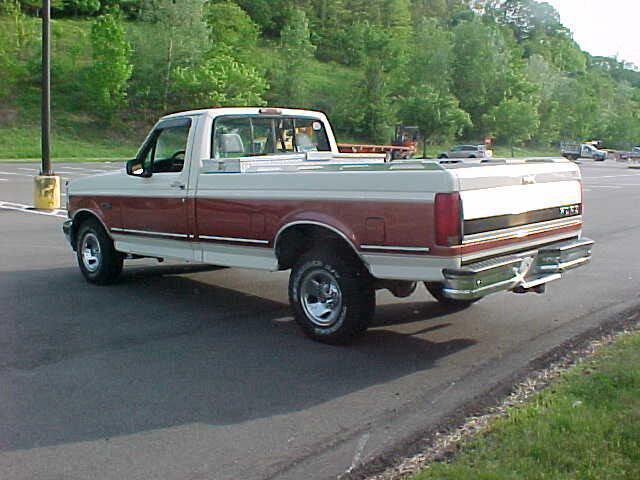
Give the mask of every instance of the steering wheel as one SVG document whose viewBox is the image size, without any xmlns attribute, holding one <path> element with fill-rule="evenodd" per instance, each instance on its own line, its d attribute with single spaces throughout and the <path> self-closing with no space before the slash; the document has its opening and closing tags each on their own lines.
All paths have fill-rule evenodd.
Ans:
<svg viewBox="0 0 640 480">
<path fill-rule="evenodd" d="M 179 150 L 173 154 L 170 158 L 171 164 L 171 171 L 175 172 L 179 172 L 183 170 L 186 150 Z"/>
<path fill-rule="evenodd" d="M 169 158 L 173 161 L 177 161 L 179 156 L 182 155 L 183 157 L 183 158 L 179 160 L 183 160 L 181 161 L 184 162 L 184 156 L 186 153 L 186 151 L 185 150 L 181 150 L 176 152 Z"/>
</svg>

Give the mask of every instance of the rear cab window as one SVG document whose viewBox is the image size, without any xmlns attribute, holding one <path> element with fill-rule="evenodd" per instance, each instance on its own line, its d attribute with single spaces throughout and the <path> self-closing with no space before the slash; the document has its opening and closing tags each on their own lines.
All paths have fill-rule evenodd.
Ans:
<svg viewBox="0 0 640 480">
<path fill-rule="evenodd" d="M 323 122 L 317 119 L 302 117 L 279 116 L 275 117 L 257 116 L 223 116 L 215 119 L 212 135 L 211 159 L 220 159 L 250 157 L 330 151 L 330 146 L 328 138 Z"/>
</svg>

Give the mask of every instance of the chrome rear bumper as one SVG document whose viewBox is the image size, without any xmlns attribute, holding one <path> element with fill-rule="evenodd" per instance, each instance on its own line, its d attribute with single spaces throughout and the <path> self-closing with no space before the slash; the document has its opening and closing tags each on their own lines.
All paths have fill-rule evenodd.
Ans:
<svg viewBox="0 0 640 480">
<path fill-rule="evenodd" d="M 540 288 L 548 282 L 561 278 L 561 274 L 569 270 L 587 264 L 591 258 L 591 252 L 594 242 L 589 239 L 583 238 L 574 240 L 564 241 L 549 245 L 536 250 L 479 262 L 456 269 L 445 269 L 443 272 L 445 280 L 443 293 L 449 298 L 463 300 L 470 300 L 480 298 L 495 292 L 516 290 L 521 292 Z"/>
</svg>

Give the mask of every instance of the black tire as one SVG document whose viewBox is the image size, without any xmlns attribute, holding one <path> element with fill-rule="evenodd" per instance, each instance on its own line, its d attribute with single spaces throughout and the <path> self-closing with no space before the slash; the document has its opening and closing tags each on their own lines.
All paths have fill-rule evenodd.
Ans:
<svg viewBox="0 0 640 480">
<path fill-rule="evenodd" d="M 348 344 L 366 331 L 375 312 L 375 291 L 371 277 L 357 257 L 339 245 L 331 243 L 321 247 L 316 247 L 301 256 L 292 269 L 289 284 L 289 299 L 296 321 L 307 336 L 319 342 L 336 345 Z M 315 288 L 324 298 L 314 296 Z M 323 309 L 327 311 L 325 316 L 319 314 Z"/>
<path fill-rule="evenodd" d="M 481 299 L 467 300 L 462 300 L 452 299 L 444 295 L 443 290 L 443 283 L 437 283 L 425 282 L 425 286 L 429 292 L 441 305 L 454 309 L 460 310 L 465 309 L 469 307 L 473 304 L 479 301 Z"/>
<path fill-rule="evenodd" d="M 87 219 L 79 227 L 77 231 L 76 254 L 80 270 L 87 281 L 94 284 L 103 285 L 114 283 L 119 277 L 123 267 L 124 256 L 115 250 L 113 242 L 99 222 L 95 219 Z"/>
</svg>

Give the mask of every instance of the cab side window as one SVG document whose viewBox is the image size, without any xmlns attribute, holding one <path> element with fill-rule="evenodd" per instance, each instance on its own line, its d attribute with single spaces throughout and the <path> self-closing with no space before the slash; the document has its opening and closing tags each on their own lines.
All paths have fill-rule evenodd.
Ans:
<svg viewBox="0 0 640 480">
<path fill-rule="evenodd" d="M 146 169 L 150 167 L 153 173 L 179 173 L 183 171 L 190 125 L 188 124 L 183 125 L 161 128 L 154 133 L 154 138 L 145 153 L 143 162 Z"/>
</svg>

